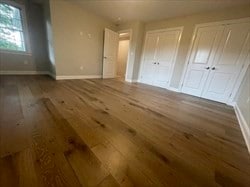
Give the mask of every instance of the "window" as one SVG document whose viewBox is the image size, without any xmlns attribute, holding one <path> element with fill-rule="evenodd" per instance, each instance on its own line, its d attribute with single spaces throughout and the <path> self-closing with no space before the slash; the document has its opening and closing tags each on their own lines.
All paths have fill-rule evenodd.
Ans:
<svg viewBox="0 0 250 187">
<path fill-rule="evenodd" d="M 27 50 L 27 46 L 25 45 L 24 30 L 24 22 L 22 13 L 21 8 L 16 7 L 18 6 L 13 6 L 6 3 L 1 3 L 0 1 L 0 50 L 6 50 L 13 51 L 26 52 Z"/>
</svg>

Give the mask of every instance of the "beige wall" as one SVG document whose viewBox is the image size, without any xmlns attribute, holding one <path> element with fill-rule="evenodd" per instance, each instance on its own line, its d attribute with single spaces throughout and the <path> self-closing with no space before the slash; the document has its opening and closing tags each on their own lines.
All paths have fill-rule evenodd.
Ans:
<svg viewBox="0 0 250 187">
<path fill-rule="evenodd" d="M 246 121 L 249 128 L 250 130 L 250 67 L 249 65 L 247 72 L 241 85 L 238 93 L 236 98 L 236 102 L 243 116 Z"/>
<path fill-rule="evenodd" d="M 180 82 L 184 67 L 184 65 L 192 37 L 194 28 L 196 23 L 197 24 L 225 20 L 242 18 L 246 17 L 250 17 L 250 8 L 249 6 L 246 6 L 242 7 L 236 7 L 232 9 L 223 10 L 215 12 L 206 13 L 194 15 L 183 17 L 181 17 L 154 22 L 150 22 L 145 25 L 145 31 L 161 29 L 166 28 L 170 28 L 175 27 L 184 26 L 183 34 L 181 39 L 179 51 L 177 57 L 177 59 L 173 74 L 173 75 L 170 86 L 177 88 L 179 87 Z"/>
<path fill-rule="evenodd" d="M 84 10 L 77 4 L 69 1 L 61 0 L 51 0 L 50 2 L 51 18 L 53 33 L 54 48 L 56 69 L 56 76 L 73 75 L 102 75 L 103 39 L 104 28 L 116 29 L 115 25 L 108 21 Z"/>
<path fill-rule="evenodd" d="M 129 41 L 128 39 L 124 40 L 120 40 L 119 43 L 118 53 L 117 64 L 117 75 L 123 77 L 125 77 L 126 70 L 126 66 L 128 57 Z"/>
<path fill-rule="evenodd" d="M 31 50 L 31 54 L 22 54 L 8 53 L 0 52 L 0 71 L 48 71 L 48 65 L 49 67 L 48 58 L 46 44 L 46 38 L 44 22 L 43 17 L 43 9 L 41 5 L 35 4 L 29 1 L 25 0 L 17 0 L 15 1 L 24 5 L 26 9 L 27 22 L 28 26 L 30 44 Z"/>
<path fill-rule="evenodd" d="M 138 74 L 140 65 L 140 61 L 143 43 L 144 31 L 144 23 L 140 22 L 132 22 L 128 23 L 125 23 L 118 26 L 118 30 L 124 30 L 131 29 L 132 33 L 131 32 L 130 47 L 130 51 L 128 65 L 127 73 L 127 77 L 126 78 L 130 80 L 134 80 L 138 79 Z"/>
</svg>

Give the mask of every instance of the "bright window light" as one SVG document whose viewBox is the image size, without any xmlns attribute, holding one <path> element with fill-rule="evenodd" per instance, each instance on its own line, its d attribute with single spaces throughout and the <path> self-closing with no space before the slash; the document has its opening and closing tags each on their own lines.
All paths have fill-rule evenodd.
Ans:
<svg viewBox="0 0 250 187">
<path fill-rule="evenodd" d="M 0 49 L 6 50 L 17 51 L 25 52 L 26 50 L 24 35 L 23 26 L 23 22 L 22 18 L 21 11 L 20 9 L 10 5 L 4 3 L 0 3 Z"/>
</svg>

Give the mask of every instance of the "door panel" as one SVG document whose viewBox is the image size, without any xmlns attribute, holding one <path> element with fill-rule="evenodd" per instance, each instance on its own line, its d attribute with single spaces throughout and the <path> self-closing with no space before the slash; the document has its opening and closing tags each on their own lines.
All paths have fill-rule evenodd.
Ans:
<svg viewBox="0 0 250 187">
<path fill-rule="evenodd" d="M 204 86 L 205 83 L 208 77 L 211 67 L 212 64 L 223 32 L 223 26 L 212 26 L 210 27 L 201 27 L 197 29 L 196 35 L 189 60 L 189 63 L 185 77 L 184 83 L 183 85 L 182 92 L 197 96 L 201 96 Z"/>
<path fill-rule="evenodd" d="M 142 69 L 141 82 L 148 84 L 153 84 L 156 68 L 156 51 L 157 45 L 159 38 L 158 39 L 158 34 L 152 33 L 146 35 L 145 49 L 144 56 L 144 60 Z"/>
<path fill-rule="evenodd" d="M 244 63 L 244 60 L 248 54 L 250 47 L 250 23 L 241 23 L 239 24 L 233 24 L 225 26 L 221 42 L 216 56 L 214 61 L 213 66 L 208 78 L 202 97 L 222 102 L 226 102 L 230 95 L 235 84 L 240 71 Z"/>
<path fill-rule="evenodd" d="M 156 52 L 157 46 L 159 39 L 158 34 L 152 33 L 148 34 L 147 33 L 147 37 L 145 47 L 145 51 L 144 58 L 149 61 L 154 61 L 156 57 Z"/>
<path fill-rule="evenodd" d="M 159 33 L 159 41 L 158 41 L 156 57 L 157 61 L 157 73 L 155 77 L 154 84 L 154 85 L 166 88 L 168 87 L 172 73 L 174 65 L 176 54 L 178 50 L 178 46 L 179 40 L 181 33 L 181 31 L 177 30 L 173 31 L 168 31 L 161 33 Z"/>
<path fill-rule="evenodd" d="M 154 79 L 155 79 L 153 84 L 156 86 L 163 87 L 163 88 L 167 88 L 169 81 L 169 77 L 170 67 L 168 66 L 164 66 L 160 67 L 157 67 L 156 71 L 155 71 L 156 73 Z"/>
<path fill-rule="evenodd" d="M 116 75 L 117 54 L 118 50 L 119 41 L 119 37 L 118 33 L 108 29 L 105 29 L 104 44 L 104 48 L 103 67 L 103 78 L 114 78 Z"/>
</svg>

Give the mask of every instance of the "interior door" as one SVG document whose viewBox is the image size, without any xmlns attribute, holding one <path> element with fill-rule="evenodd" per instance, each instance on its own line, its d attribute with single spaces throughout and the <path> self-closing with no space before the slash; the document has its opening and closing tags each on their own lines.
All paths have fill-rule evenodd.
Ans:
<svg viewBox="0 0 250 187">
<path fill-rule="evenodd" d="M 106 28 L 105 27 L 104 40 L 104 49 L 103 56 L 103 78 L 115 78 L 116 74 L 116 68 L 118 51 L 119 39 L 119 34 L 113 31 Z"/>
<path fill-rule="evenodd" d="M 221 102 L 227 102 L 228 99 L 236 82 L 238 76 L 244 63 L 250 49 L 250 23 L 241 23 L 237 24 L 233 24 L 225 26 L 225 27 L 220 45 L 209 75 L 206 85 L 203 92 L 202 97 L 213 100 Z"/>
<path fill-rule="evenodd" d="M 197 29 L 195 39 L 192 48 L 185 77 L 184 84 L 183 82 L 182 92 L 197 96 L 201 96 L 203 89 L 208 77 L 209 73 L 211 70 L 211 66 L 213 62 L 223 31 L 224 26 L 211 26 L 209 27 L 201 27 Z"/>
<path fill-rule="evenodd" d="M 152 85 L 155 77 L 156 67 L 157 67 L 156 62 L 156 51 L 159 39 L 159 37 L 157 33 L 147 33 L 146 37 L 144 53 L 143 65 L 142 69 L 141 78 L 141 82 Z"/>
<path fill-rule="evenodd" d="M 169 85 L 170 80 L 172 73 L 174 65 L 176 54 L 178 50 L 178 46 L 181 33 L 181 31 L 179 30 L 175 30 L 173 31 L 168 31 L 160 33 L 159 34 L 159 38 L 156 53 L 157 70 L 154 79 L 154 85 L 161 87 L 167 88 Z"/>
</svg>

